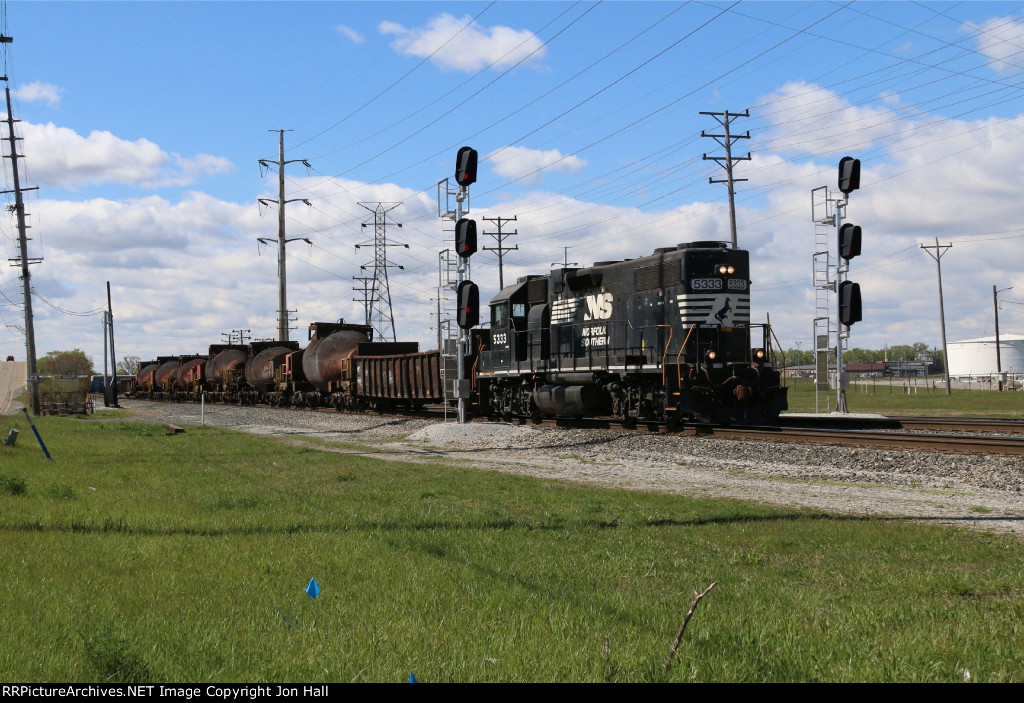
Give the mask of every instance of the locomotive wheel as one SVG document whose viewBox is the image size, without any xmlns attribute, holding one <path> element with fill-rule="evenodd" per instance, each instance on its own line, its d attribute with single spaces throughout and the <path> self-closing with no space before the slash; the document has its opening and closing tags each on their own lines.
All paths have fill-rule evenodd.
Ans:
<svg viewBox="0 0 1024 703">
<path fill-rule="evenodd" d="M 539 409 L 533 409 L 530 413 L 530 420 L 535 424 L 540 424 L 543 419 L 543 415 Z"/>
</svg>

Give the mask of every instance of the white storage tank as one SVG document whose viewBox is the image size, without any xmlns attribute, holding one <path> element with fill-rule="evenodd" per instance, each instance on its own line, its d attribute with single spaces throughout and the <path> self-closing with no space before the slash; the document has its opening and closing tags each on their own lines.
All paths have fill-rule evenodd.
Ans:
<svg viewBox="0 0 1024 703">
<path fill-rule="evenodd" d="M 950 377 L 960 378 L 997 377 L 996 338 L 992 336 L 948 343 L 949 362 L 948 367 Z M 1024 375 L 1024 335 L 1000 334 L 999 341 L 1000 365 L 1002 372 L 1011 377 Z"/>
</svg>

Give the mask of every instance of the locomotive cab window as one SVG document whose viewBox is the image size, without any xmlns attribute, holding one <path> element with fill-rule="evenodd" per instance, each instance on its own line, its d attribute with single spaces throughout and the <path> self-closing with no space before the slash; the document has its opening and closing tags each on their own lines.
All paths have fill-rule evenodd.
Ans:
<svg viewBox="0 0 1024 703">
<path fill-rule="evenodd" d="M 508 303 L 502 303 L 497 305 L 492 306 L 492 327 L 503 327 L 507 325 L 508 319 Z"/>
<path fill-rule="evenodd" d="M 512 316 L 515 318 L 525 318 L 527 313 L 527 307 L 525 303 L 512 303 Z"/>
</svg>

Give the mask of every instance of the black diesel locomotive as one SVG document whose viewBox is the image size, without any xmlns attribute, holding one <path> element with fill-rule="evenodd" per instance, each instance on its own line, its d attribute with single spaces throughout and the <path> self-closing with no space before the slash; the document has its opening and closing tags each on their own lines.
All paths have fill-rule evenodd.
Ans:
<svg viewBox="0 0 1024 703">
<path fill-rule="evenodd" d="M 695 242 L 656 250 L 653 255 L 636 259 L 598 262 L 588 268 L 559 268 L 544 276 L 528 276 L 502 290 L 491 302 L 490 343 L 480 350 L 475 377 L 479 413 L 503 416 L 613 416 L 631 424 L 641 420 L 663 420 L 673 424 L 684 420 L 749 422 L 775 419 L 787 406 L 787 389 L 782 387 L 770 341 L 771 329 L 765 324 L 750 324 L 749 253 L 718 242 Z"/>
</svg>

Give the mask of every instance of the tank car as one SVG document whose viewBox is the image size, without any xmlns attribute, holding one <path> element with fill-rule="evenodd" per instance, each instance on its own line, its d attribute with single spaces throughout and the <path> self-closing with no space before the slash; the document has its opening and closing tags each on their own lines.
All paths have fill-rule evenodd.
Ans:
<svg viewBox="0 0 1024 703">
<path fill-rule="evenodd" d="M 725 422 L 771 420 L 787 407 L 786 390 L 775 367 L 768 325 L 750 323 L 749 253 L 720 242 L 694 242 L 656 250 L 652 255 L 634 259 L 598 262 L 588 268 L 558 268 L 545 275 L 526 276 L 502 291 L 490 301 L 491 320 L 489 344 L 480 354 L 476 377 L 480 412 L 506 416 L 612 416 L 631 424 L 641 420 Z"/>
</svg>

